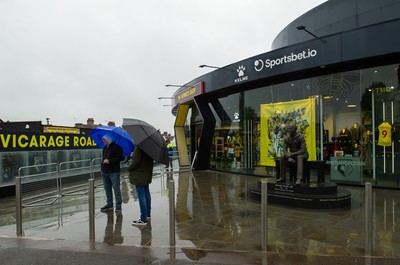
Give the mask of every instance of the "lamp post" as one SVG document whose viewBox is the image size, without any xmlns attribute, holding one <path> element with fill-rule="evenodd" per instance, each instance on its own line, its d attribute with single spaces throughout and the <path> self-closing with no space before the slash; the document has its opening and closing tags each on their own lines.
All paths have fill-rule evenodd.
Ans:
<svg viewBox="0 0 400 265">
<path fill-rule="evenodd" d="M 317 36 L 309 31 L 309 30 L 306 29 L 306 26 L 302 25 L 300 25 L 296 27 L 298 31 L 299 30 L 302 30 L 306 32 L 312 36 L 316 38 L 318 38 L 318 36 Z"/>
<path fill-rule="evenodd" d="M 199 66 L 201 68 L 209 68 L 220 69 L 220 67 L 207 65 L 204 64 Z"/>
<path fill-rule="evenodd" d="M 171 104 L 164 104 L 163 107 L 164 107 L 168 106 L 173 107 L 173 100 L 176 98 L 172 97 L 158 97 L 159 100 L 165 100 L 163 99 L 169 100 L 167 99 L 171 100 Z"/>
<path fill-rule="evenodd" d="M 168 84 L 164 86 L 167 87 L 190 87 L 192 86 L 182 85 Z"/>
<path fill-rule="evenodd" d="M 208 65 L 202 64 L 204 65 L 200 65 L 199 68 L 210 68 L 220 70 L 231 71 L 235 71 L 235 70 L 225 67 L 221 67 Z"/>
</svg>

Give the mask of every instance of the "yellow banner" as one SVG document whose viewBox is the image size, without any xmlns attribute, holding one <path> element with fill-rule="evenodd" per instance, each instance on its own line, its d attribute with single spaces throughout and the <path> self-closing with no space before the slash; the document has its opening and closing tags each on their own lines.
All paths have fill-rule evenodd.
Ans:
<svg viewBox="0 0 400 265">
<path fill-rule="evenodd" d="M 78 128 L 60 127 L 54 126 L 44 126 L 43 128 L 43 132 L 46 133 L 58 133 L 75 134 L 80 134 L 80 129 Z"/>
<path fill-rule="evenodd" d="M 285 123 L 290 122 L 296 124 L 300 133 L 304 134 L 309 154 L 308 160 L 316 160 L 316 152 L 315 101 L 315 98 L 270 104 L 260 104 L 261 111 L 260 140 L 260 165 L 271 166 L 275 166 L 274 158 L 281 156 L 283 145 L 282 130 Z"/>
</svg>

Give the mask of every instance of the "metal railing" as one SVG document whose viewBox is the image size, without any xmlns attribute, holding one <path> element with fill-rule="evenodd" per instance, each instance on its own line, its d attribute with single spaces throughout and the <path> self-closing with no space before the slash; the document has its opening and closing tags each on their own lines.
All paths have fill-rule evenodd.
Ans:
<svg viewBox="0 0 400 265">
<path fill-rule="evenodd" d="M 176 151 L 174 151 L 172 157 L 171 157 L 173 165 L 171 169 L 169 165 L 166 167 L 162 168 L 162 174 L 168 173 L 166 174 L 185 172 L 191 171 L 194 169 L 194 165 L 197 158 L 197 150 L 195 153 L 193 158 L 192 160 L 190 154 L 185 155 L 181 155 Z M 183 160 L 192 161 L 186 165 L 181 165 L 180 166 L 179 161 L 183 159 Z"/>
<path fill-rule="evenodd" d="M 62 185 L 64 180 L 66 179 L 70 181 L 74 181 L 75 176 L 81 176 L 89 173 L 89 179 L 94 179 L 94 172 L 98 169 L 97 171 L 100 171 L 100 164 L 95 164 L 95 161 L 102 161 L 98 158 L 96 159 L 90 159 L 75 161 L 61 162 L 59 165 L 58 176 L 60 184 L 60 196 L 67 196 L 84 195 L 88 193 L 88 188 L 86 184 L 87 183 L 83 184 L 71 186 L 66 186 Z"/>
<path fill-rule="evenodd" d="M 58 167 L 58 163 L 50 163 L 48 164 L 44 164 L 29 166 L 20 167 L 18 170 L 18 176 L 16 179 L 16 190 L 20 190 L 22 205 L 23 207 L 40 206 L 53 204 L 60 196 L 60 185 Z M 23 198 L 23 194 L 29 194 L 29 198 Z M 45 172 L 39 173 L 29 173 L 33 170 L 34 172 L 41 171 Z M 45 201 L 50 201 L 46 203 L 42 203 Z M 40 190 L 40 192 L 36 191 Z"/>
<path fill-rule="evenodd" d="M 22 225 L 23 221 L 22 208 L 33 207 L 38 207 L 51 205 L 58 201 L 63 196 L 71 196 L 87 194 L 89 189 L 87 185 L 83 184 L 79 185 L 71 186 L 64 190 L 62 183 L 67 179 L 76 178 L 76 176 L 83 176 L 87 174 L 90 179 L 94 180 L 95 172 L 100 170 L 100 166 L 95 161 L 100 161 L 99 157 L 91 160 L 84 160 L 56 163 L 42 164 L 30 166 L 26 166 L 19 168 L 15 184 L 16 194 L 16 224 L 17 236 L 23 236 L 23 230 Z M 84 166 L 78 167 L 77 165 L 81 164 Z M 71 164 L 74 166 L 71 168 Z"/>
<path fill-rule="evenodd" d="M 44 164 L 22 167 L 19 169 L 19 173 L 16 179 L 16 224 L 17 236 L 23 236 L 23 220 L 22 209 L 30 207 L 39 207 L 51 205 L 55 203 L 64 196 L 77 196 L 88 195 L 89 207 L 89 239 L 93 242 L 95 235 L 95 198 L 94 194 L 96 186 L 94 181 L 96 172 L 100 172 L 101 157 L 89 160 L 70 161 L 58 163 Z M 76 181 L 77 176 L 80 176 L 88 174 L 88 182 L 75 185 L 65 185 L 65 183 Z M 165 165 L 155 165 L 154 175 L 164 176 L 165 169 Z M 32 174 L 32 171 L 38 171 L 39 167 L 41 172 Z M 172 188 L 169 183 L 168 188 Z M 175 194 L 173 189 L 171 194 Z"/>
</svg>

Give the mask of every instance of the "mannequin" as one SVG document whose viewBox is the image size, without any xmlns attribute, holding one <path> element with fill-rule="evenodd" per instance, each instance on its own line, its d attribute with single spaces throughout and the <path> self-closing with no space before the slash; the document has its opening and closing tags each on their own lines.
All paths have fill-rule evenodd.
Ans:
<svg viewBox="0 0 400 265">
<path fill-rule="evenodd" d="M 351 143 L 352 137 L 351 133 L 347 128 L 343 128 L 340 132 L 338 138 L 337 136 L 337 140 L 338 142 L 347 143 Z"/>
<path fill-rule="evenodd" d="M 357 141 L 357 143 L 360 139 L 360 129 L 358 123 L 354 123 L 354 124 L 350 130 L 351 132 L 351 136 L 353 141 Z"/>
</svg>

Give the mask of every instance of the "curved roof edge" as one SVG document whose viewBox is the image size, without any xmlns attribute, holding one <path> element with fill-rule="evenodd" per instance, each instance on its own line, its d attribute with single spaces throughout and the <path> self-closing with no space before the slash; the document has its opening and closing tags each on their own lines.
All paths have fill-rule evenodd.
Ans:
<svg viewBox="0 0 400 265">
<path fill-rule="evenodd" d="M 330 0 L 307 12 L 286 26 L 275 38 L 271 46 L 272 50 L 278 49 L 296 44 L 316 38 L 303 30 L 296 29 L 299 26 L 305 26 L 307 30 L 318 37 L 322 37 L 363 27 L 388 21 L 399 18 L 398 11 L 400 7 L 400 0 Z"/>
<path fill-rule="evenodd" d="M 171 113 L 175 113 L 179 104 L 189 104 L 198 96 L 203 93 L 215 96 L 234 93 L 242 89 L 249 89 L 284 80 L 314 75 L 320 75 L 361 64 L 365 67 L 378 60 L 382 62 L 398 62 L 400 55 L 400 36 L 397 32 L 400 27 L 400 0 L 331 0 L 306 13 L 288 25 L 280 34 L 274 42 L 276 46 L 274 50 L 232 63 L 189 81 L 174 93 L 175 106 Z M 339 23 L 323 23 L 318 27 L 319 31 L 313 32 L 313 34 L 321 34 L 316 38 L 299 29 L 294 26 L 301 23 L 309 29 L 306 20 L 319 21 L 326 19 L 332 21 L 334 16 Z M 290 30 L 294 33 L 289 46 L 289 40 L 279 43 L 279 36 L 287 35 Z M 347 8 L 347 15 L 339 13 Z M 368 4 L 364 6 L 357 6 L 360 2 Z M 197 84 L 201 84 L 201 89 L 197 89 Z"/>
</svg>

